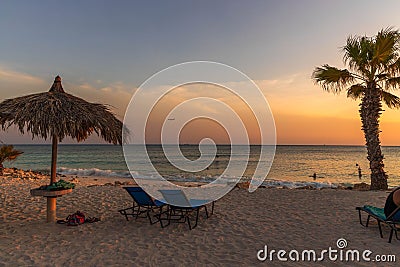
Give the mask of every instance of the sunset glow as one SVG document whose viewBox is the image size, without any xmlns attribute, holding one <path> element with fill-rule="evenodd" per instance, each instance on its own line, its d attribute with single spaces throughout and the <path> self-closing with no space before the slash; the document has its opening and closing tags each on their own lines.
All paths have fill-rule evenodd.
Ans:
<svg viewBox="0 0 400 267">
<path fill-rule="evenodd" d="M 51 4 L 39 7 L 30 3 L 18 9 L 18 16 L 12 5 L 4 4 L 0 12 L 0 31 L 4 38 L 0 48 L 3 52 L 0 61 L 0 100 L 48 90 L 55 75 L 60 74 L 64 79 L 64 87 L 66 91 L 90 101 L 109 104 L 121 120 L 129 102 L 138 87 L 149 77 L 162 69 L 178 63 L 193 60 L 212 60 L 230 65 L 245 73 L 259 86 L 269 103 L 275 119 L 278 144 L 326 144 L 363 145 L 364 141 L 358 111 L 358 102 L 346 98 L 345 94 L 335 95 L 325 92 L 310 79 L 314 67 L 326 63 L 343 67 L 340 49 L 345 43 L 347 36 L 357 34 L 373 35 L 382 27 L 400 25 L 400 20 L 395 11 L 400 8 L 398 1 L 393 1 L 379 12 L 373 22 L 366 17 L 360 17 L 355 25 L 353 14 L 343 10 L 349 10 L 349 6 L 357 6 L 361 13 L 369 13 L 369 5 L 360 5 L 356 2 L 338 1 L 329 13 L 342 13 L 339 21 L 333 16 L 324 16 L 327 12 L 324 3 L 308 1 L 302 3 L 281 1 L 267 2 L 251 5 L 238 2 L 228 8 L 220 3 L 208 9 L 206 5 L 196 4 L 203 12 L 201 16 L 188 16 L 189 5 L 182 4 L 180 9 L 169 15 L 164 26 L 168 31 L 168 36 L 150 22 L 156 17 L 167 18 L 164 13 L 156 11 L 148 18 L 139 12 L 127 16 L 121 15 L 130 9 L 119 10 L 119 15 L 109 12 L 106 4 L 90 6 L 92 18 L 87 21 L 85 12 L 76 10 L 75 19 L 49 24 L 40 18 L 56 7 Z M 201 88 L 195 89 L 177 88 L 160 102 L 148 125 L 152 130 L 148 137 L 152 144 L 160 141 L 160 124 L 167 116 L 167 111 L 180 101 L 198 95 L 205 95 L 223 100 L 235 109 L 245 124 L 252 144 L 260 143 L 258 126 L 251 113 L 239 99 L 223 91 Z M 203 136 L 214 136 L 217 143 L 229 142 L 223 130 L 209 121 L 199 120 L 187 125 L 181 134 L 182 143 L 196 143 Z M 399 145 L 400 111 L 386 109 L 381 119 L 382 145 Z M 7 132 L 0 132 L 0 140 L 7 143 L 44 143 L 39 139 L 31 140 L 30 136 L 21 136 L 11 127 Z M 67 5 L 56 14 L 61 17 L 66 16 L 73 7 Z M 43 37 L 56 48 L 48 49 L 46 44 L 42 47 Z M 102 142 L 96 137 L 92 137 L 85 142 L 94 143 Z M 114 31 L 101 31 L 97 22 L 105 28 L 112 27 Z M 28 37 L 31 44 L 28 52 L 24 47 Z M 222 9 L 226 16 L 219 20 Z M 13 30 L 6 26 L 15 23 Z M 75 143 L 66 138 L 65 143 Z M 103 21 L 103 17 L 109 18 L 107 23 Z M 140 32 L 135 28 L 140 23 Z M 141 2 L 142 9 L 147 5 Z M 349 24 L 353 27 L 342 27 Z"/>
</svg>

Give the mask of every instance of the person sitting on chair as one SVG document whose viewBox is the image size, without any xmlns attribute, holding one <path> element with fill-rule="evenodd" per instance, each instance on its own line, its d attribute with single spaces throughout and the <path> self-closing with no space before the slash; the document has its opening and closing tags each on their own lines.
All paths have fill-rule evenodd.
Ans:
<svg viewBox="0 0 400 267">
<path fill-rule="evenodd" d="M 400 187 L 397 187 L 391 192 L 387 198 L 384 209 L 384 212 L 387 218 L 388 217 L 399 207 L 400 207 Z M 400 211 L 398 210 L 397 212 L 392 219 L 394 220 L 392 221 L 400 221 Z"/>
</svg>

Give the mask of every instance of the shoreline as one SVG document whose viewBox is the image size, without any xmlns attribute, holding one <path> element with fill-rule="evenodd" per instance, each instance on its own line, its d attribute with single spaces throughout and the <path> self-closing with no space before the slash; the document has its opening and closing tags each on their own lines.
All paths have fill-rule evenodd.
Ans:
<svg viewBox="0 0 400 267">
<path fill-rule="evenodd" d="M 260 188 L 296 189 L 310 189 L 314 190 L 329 189 L 359 190 L 363 191 L 367 190 L 368 184 L 364 182 L 356 183 L 331 183 L 320 181 L 290 181 L 270 179 L 265 179 Z M 62 179 L 85 186 L 104 185 L 137 185 L 134 179 L 129 177 L 107 176 L 97 176 L 71 175 L 57 173 L 57 179 Z M 15 168 L 4 168 L 4 177 L 12 177 L 21 179 L 44 180 L 49 179 L 49 174 L 45 172 L 19 169 Z M 182 185 L 192 186 L 196 186 L 209 183 L 209 181 L 193 181 L 171 180 L 171 182 Z M 237 186 L 242 187 L 248 183 L 248 178 L 239 182 Z"/>
</svg>

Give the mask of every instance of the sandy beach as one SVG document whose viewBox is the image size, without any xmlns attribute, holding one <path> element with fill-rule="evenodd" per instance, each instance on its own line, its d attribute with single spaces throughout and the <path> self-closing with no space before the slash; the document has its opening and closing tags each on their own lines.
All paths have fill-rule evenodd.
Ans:
<svg viewBox="0 0 400 267">
<path fill-rule="evenodd" d="M 159 224 L 151 225 L 144 219 L 126 221 L 124 217 L 118 213 L 119 209 L 130 206 L 132 201 L 121 185 L 105 185 L 111 178 L 78 178 L 79 182 L 71 194 L 58 198 L 57 218 L 62 219 L 78 210 L 84 212 L 87 216 L 101 218 L 100 222 L 73 227 L 59 224 L 45 223 L 46 211 L 46 199 L 41 197 L 30 197 L 29 190 L 47 182 L 47 180 L 32 180 L 7 177 L 0 177 L 0 266 L 70 266 L 74 265 L 93 266 L 180 266 L 188 265 L 227 266 L 270 265 L 282 266 L 283 262 L 277 260 L 260 262 L 257 258 L 257 252 L 267 245 L 269 249 L 289 251 L 293 249 L 300 251 L 307 249 L 322 250 L 329 247 L 336 248 L 336 241 L 340 238 L 346 239 L 349 249 L 370 250 L 375 254 L 398 254 L 400 242 L 394 239 L 391 244 L 387 243 L 389 230 L 384 227 L 384 239 L 380 238 L 376 224 L 366 229 L 359 224 L 355 206 L 367 204 L 382 206 L 388 193 L 384 191 L 379 192 L 329 189 L 313 190 L 261 188 L 253 193 L 237 188 L 217 202 L 214 215 L 208 219 L 201 217 L 198 227 L 190 231 L 186 224 L 174 224 L 162 229 Z M 320 265 L 346 264 L 346 262 L 332 262 L 327 259 L 322 262 L 315 262 L 311 265 Z M 309 266 L 310 262 L 289 262 L 284 264 Z M 352 265 L 369 266 L 371 262 L 351 262 Z"/>
</svg>

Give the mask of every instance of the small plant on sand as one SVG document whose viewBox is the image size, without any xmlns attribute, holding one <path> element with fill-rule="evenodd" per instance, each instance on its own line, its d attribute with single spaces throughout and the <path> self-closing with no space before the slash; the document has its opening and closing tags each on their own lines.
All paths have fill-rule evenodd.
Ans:
<svg viewBox="0 0 400 267">
<path fill-rule="evenodd" d="M 0 149 L 0 176 L 3 175 L 3 167 L 4 169 L 3 163 L 6 161 L 12 161 L 14 160 L 24 152 L 17 150 L 16 151 L 12 145 L 2 145 Z"/>
</svg>

